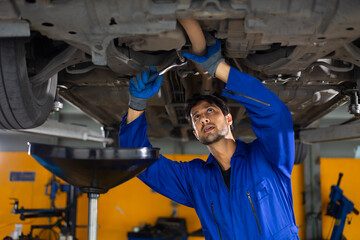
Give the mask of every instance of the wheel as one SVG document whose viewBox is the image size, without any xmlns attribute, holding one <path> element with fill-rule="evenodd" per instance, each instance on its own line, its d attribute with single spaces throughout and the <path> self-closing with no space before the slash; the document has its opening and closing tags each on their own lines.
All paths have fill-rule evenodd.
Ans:
<svg viewBox="0 0 360 240">
<path fill-rule="evenodd" d="M 57 77 L 53 77 L 38 86 L 31 84 L 28 75 L 26 62 L 25 39 L 19 38 L 0 38 L 0 128 L 5 129 L 24 129 L 37 127 L 45 122 L 49 115 L 52 109 L 57 85 Z"/>
</svg>

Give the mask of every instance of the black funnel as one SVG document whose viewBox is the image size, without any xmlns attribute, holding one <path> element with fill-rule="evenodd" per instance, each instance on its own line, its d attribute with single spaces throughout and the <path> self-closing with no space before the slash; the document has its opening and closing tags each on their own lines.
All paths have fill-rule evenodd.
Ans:
<svg viewBox="0 0 360 240">
<path fill-rule="evenodd" d="M 35 143 L 28 143 L 29 147 L 29 154 L 37 160 L 43 166 L 58 177 L 62 179 L 70 184 L 80 188 L 83 192 L 90 193 L 105 193 L 110 189 L 136 176 L 159 158 L 159 149 L 155 148 L 75 148 Z"/>
</svg>

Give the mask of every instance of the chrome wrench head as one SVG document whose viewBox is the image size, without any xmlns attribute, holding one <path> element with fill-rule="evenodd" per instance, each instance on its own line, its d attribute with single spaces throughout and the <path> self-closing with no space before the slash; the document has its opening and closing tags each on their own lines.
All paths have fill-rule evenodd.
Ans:
<svg viewBox="0 0 360 240">
<path fill-rule="evenodd" d="M 185 66 L 187 63 L 186 59 L 185 61 L 176 60 L 178 61 L 174 61 L 176 62 L 172 64 L 161 71 L 160 70 L 159 75 L 163 75 L 170 70 L 174 68 L 181 67 L 181 66 Z"/>
</svg>

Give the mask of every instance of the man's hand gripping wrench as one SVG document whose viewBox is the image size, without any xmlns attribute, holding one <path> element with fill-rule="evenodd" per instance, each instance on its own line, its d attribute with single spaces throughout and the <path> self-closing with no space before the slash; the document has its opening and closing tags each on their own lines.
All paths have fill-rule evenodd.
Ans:
<svg viewBox="0 0 360 240">
<path fill-rule="evenodd" d="M 177 51 L 178 57 L 178 59 L 172 64 L 161 71 L 160 70 L 159 75 L 163 75 L 164 74 L 170 70 L 174 68 L 183 66 L 187 64 L 187 59 L 182 56 L 180 52 L 181 51 Z M 226 88 L 224 88 L 228 91 L 233 94 L 235 94 L 243 97 L 248 99 L 259 103 L 268 106 L 270 106 L 270 104 L 268 103 L 254 98 L 243 94 L 232 91 Z"/>
</svg>

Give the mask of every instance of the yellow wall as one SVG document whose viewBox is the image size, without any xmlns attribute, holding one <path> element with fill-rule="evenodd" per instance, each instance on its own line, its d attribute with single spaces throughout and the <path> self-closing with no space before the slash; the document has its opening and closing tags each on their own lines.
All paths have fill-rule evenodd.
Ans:
<svg viewBox="0 0 360 240">
<path fill-rule="evenodd" d="M 300 165 L 295 165 L 292 172 L 292 180 L 293 198 L 295 217 L 297 226 L 299 226 L 299 235 L 300 239 L 305 239 L 305 207 L 303 199 L 303 194 L 305 190 L 304 183 L 304 165 L 302 164 Z"/>
<path fill-rule="evenodd" d="M 325 216 L 327 204 L 328 204 L 330 200 L 329 196 L 331 189 L 331 185 L 336 185 L 340 171 L 344 174 L 339 187 L 343 190 L 343 194 L 351 201 L 354 203 L 356 209 L 360 210 L 360 180 L 359 176 L 360 170 L 360 159 L 352 159 L 330 158 L 322 158 L 320 166 L 321 176 L 321 192 L 322 206 L 323 234 L 323 238 L 330 239 L 332 226 L 334 218 L 328 217 L 330 216 Z M 343 233 L 347 239 L 360 239 L 360 215 L 356 215 L 352 212 L 347 218 L 352 220 L 350 225 L 346 224 Z"/>
<path fill-rule="evenodd" d="M 171 201 L 157 193 L 153 193 L 146 185 L 136 178 L 135 178 L 111 190 L 106 194 L 100 195 L 99 202 L 99 210 L 98 223 L 100 227 L 98 230 L 98 239 L 126 239 L 126 233 L 134 227 L 142 223 L 148 223 L 153 225 L 158 217 L 169 217 L 171 214 Z M 0 239 L 14 230 L 14 223 L 25 223 L 19 220 L 19 215 L 10 214 L 11 207 L 8 197 L 17 197 L 20 201 L 20 206 L 27 208 L 48 208 L 50 205 L 49 197 L 44 195 L 45 188 L 45 184 L 50 180 L 51 174 L 25 153 L 0 153 L 0 183 L 1 188 L 6 190 L 0 199 L 0 203 L 2 207 L 0 210 Z M 300 226 L 300 237 L 304 240 L 304 209 L 302 195 L 304 190 L 303 171 L 303 165 L 298 165 L 294 167 L 292 176 L 293 182 L 294 207 L 297 224 Z M 179 205 L 178 210 L 178 217 L 186 218 L 188 233 L 202 228 L 194 210 L 185 206 Z M 18 183 L 9 182 L 9 171 L 36 171 L 36 181 L 33 183 Z M 88 205 L 86 195 L 84 194 L 78 199 L 78 225 L 87 225 L 87 210 Z M 165 155 L 174 160 L 188 161 L 196 157 L 206 159 L 206 155 Z M 80 240 L 85 240 L 87 235 L 87 228 L 77 228 L 77 235 Z M 35 223 L 39 224 L 41 220 L 26 220 L 23 233 L 29 233 L 29 225 Z M 60 207 L 65 205 L 64 194 L 63 192 L 56 200 L 56 205 Z M 204 238 L 193 237 L 189 240 L 199 240 Z M 47 224 L 47 220 L 42 220 L 41 224 Z"/>
<path fill-rule="evenodd" d="M 50 201 L 49 197 L 45 197 L 45 185 L 51 180 L 51 174 L 40 165 L 36 163 L 34 159 L 29 156 L 25 153 L 0 153 L 0 187 L 1 191 L 0 204 L 0 239 L 2 239 L 6 236 L 10 236 L 10 232 L 14 231 L 15 223 L 23 223 L 23 233 L 30 233 L 30 225 L 43 224 L 49 224 L 48 219 L 28 219 L 25 221 L 20 221 L 20 215 L 11 214 L 10 212 L 13 206 L 9 204 L 13 201 L 8 198 L 19 198 L 19 207 L 30 208 L 50 208 Z M 36 173 L 35 182 L 10 182 L 10 171 L 35 171 Z M 65 194 L 58 198 L 59 203 L 65 204 Z M 41 237 L 46 237 L 47 232 Z"/>
</svg>

